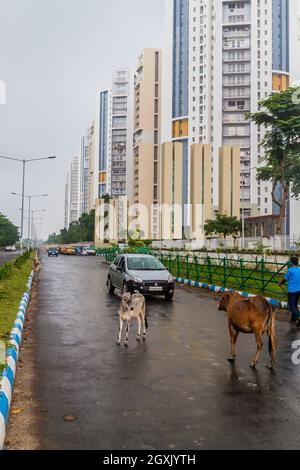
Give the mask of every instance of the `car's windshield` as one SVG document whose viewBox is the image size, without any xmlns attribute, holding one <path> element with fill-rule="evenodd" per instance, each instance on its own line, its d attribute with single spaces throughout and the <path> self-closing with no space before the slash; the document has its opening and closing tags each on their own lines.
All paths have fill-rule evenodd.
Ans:
<svg viewBox="0 0 300 470">
<path fill-rule="evenodd" d="M 165 268 L 161 262 L 155 258 L 141 257 L 137 257 L 135 258 L 128 258 L 127 262 L 128 268 L 129 270 L 138 271 L 144 271 L 161 270 L 165 270 Z"/>
</svg>

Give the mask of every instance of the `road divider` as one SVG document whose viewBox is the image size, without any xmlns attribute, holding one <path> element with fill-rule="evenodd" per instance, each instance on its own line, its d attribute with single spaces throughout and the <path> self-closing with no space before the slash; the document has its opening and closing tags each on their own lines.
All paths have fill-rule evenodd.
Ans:
<svg viewBox="0 0 300 470">
<path fill-rule="evenodd" d="M 14 383 L 20 349 L 25 319 L 30 297 L 34 273 L 32 271 L 27 284 L 27 288 L 22 298 L 14 325 L 10 335 L 9 346 L 8 350 L 6 352 L 6 367 L 0 378 L 0 450 L 3 450 L 5 438 L 6 428 L 9 416 L 9 411 L 13 393 Z"/>
<path fill-rule="evenodd" d="M 245 292 L 238 291 L 231 289 L 227 288 L 200 282 L 188 279 L 176 277 L 178 278 L 175 278 L 176 282 L 182 285 L 186 285 L 192 287 L 205 289 L 217 293 L 234 292 L 238 292 L 242 296 L 246 298 L 254 297 L 258 294 L 253 294 Z M 289 307 L 287 302 L 283 302 L 278 300 L 266 297 L 267 301 L 272 305 L 277 308 L 283 309 L 287 310 Z"/>
</svg>

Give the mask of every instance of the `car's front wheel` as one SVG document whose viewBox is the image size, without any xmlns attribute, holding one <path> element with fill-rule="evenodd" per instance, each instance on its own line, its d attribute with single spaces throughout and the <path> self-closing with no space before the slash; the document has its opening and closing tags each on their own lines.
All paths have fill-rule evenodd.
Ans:
<svg viewBox="0 0 300 470">
<path fill-rule="evenodd" d="M 169 301 L 171 301 L 173 299 L 174 295 L 174 293 L 169 293 L 165 295 L 165 299 Z"/>
<path fill-rule="evenodd" d="M 123 284 L 122 291 L 122 295 L 128 292 L 130 292 L 129 286 L 128 285 L 126 281 L 124 281 Z"/>
<path fill-rule="evenodd" d="M 112 294 L 110 295 L 114 294 L 115 288 L 112 283 L 111 280 L 110 276 L 107 281 L 107 287 L 109 294 Z"/>
</svg>

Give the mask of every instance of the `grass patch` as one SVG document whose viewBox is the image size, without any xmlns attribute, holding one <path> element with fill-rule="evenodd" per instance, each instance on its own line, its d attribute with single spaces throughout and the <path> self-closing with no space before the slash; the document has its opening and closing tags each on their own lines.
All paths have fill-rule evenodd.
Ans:
<svg viewBox="0 0 300 470">
<path fill-rule="evenodd" d="M 0 341 L 4 341 L 7 345 L 10 335 L 10 333 L 15 322 L 19 306 L 23 295 L 26 290 L 26 287 L 33 264 L 34 253 L 31 253 L 29 258 L 25 260 L 22 264 L 13 262 L 7 264 L 11 266 L 10 272 L 8 277 L 0 280 Z M 0 373 L 1 371 L 1 364 L 0 366 Z"/>
</svg>

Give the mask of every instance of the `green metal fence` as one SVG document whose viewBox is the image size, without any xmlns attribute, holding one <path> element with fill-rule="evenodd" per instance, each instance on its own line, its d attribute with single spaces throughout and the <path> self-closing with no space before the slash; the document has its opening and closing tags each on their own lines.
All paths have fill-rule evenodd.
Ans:
<svg viewBox="0 0 300 470">
<path fill-rule="evenodd" d="M 232 259 L 228 257 L 198 256 L 167 254 L 163 254 L 159 252 L 152 252 L 164 265 L 171 273 L 174 277 L 183 278 L 246 292 L 256 294 L 260 294 L 280 300 L 287 301 L 287 290 L 286 286 L 280 288 L 279 284 L 289 267 L 289 262 L 285 263 L 267 262 L 263 259 L 258 258 L 255 260 L 242 258 L 236 259 Z M 97 250 L 97 255 L 105 257 L 106 262 L 111 263 L 120 252 L 119 248 L 110 248 L 106 249 Z M 131 252 L 140 253 L 140 249 L 133 249 Z"/>
<path fill-rule="evenodd" d="M 204 256 L 205 257 L 193 256 L 167 255 L 161 254 L 158 256 L 161 261 L 175 277 L 183 278 L 211 284 L 246 292 L 262 294 L 268 297 L 274 297 L 279 300 L 287 300 L 287 292 L 286 287 L 280 287 L 279 284 L 290 264 L 284 263 L 267 262 L 263 259 L 249 260 L 243 258 L 235 259 Z"/>
</svg>

